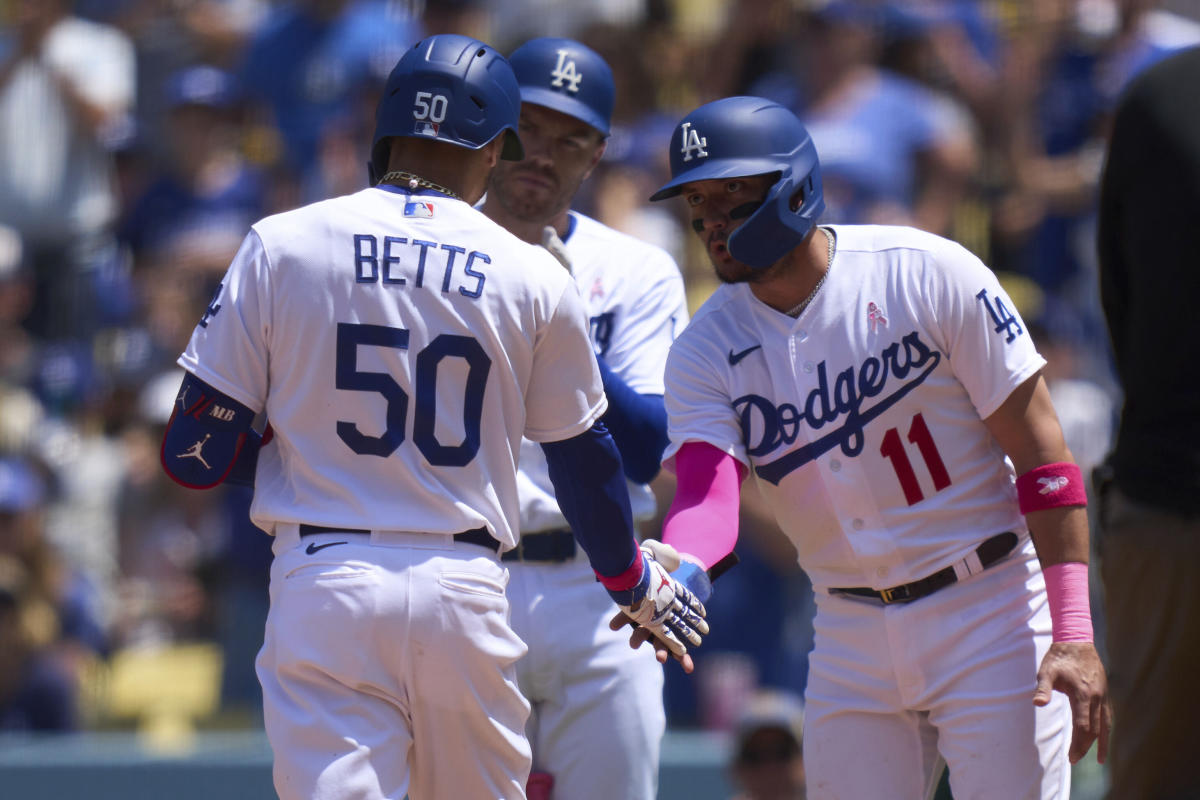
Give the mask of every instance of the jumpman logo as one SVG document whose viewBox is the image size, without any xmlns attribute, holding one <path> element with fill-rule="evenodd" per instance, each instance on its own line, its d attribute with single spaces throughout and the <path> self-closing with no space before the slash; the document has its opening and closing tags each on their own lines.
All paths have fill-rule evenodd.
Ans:
<svg viewBox="0 0 1200 800">
<path fill-rule="evenodd" d="M 212 468 L 200 453 L 204 445 L 211 436 L 211 434 L 205 434 L 204 438 L 198 441 L 190 448 L 186 451 L 177 455 L 178 458 L 189 457 L 195 458 L 201 462 L 207 470 Z"/>
</svg>

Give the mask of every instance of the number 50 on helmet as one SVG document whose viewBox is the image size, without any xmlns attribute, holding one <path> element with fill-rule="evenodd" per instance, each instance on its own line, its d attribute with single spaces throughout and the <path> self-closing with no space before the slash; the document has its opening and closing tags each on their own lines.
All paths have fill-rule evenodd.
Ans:
<svg viewBox="0 0 1200 800">
<path fill-rule="evenodd" d="M 671 179 L 650 197 L 653 202 L 680 194 L 682 185 L 710 179 L 725 179 L 772 174 L 777 176 L 761 204 L 728 239 L 728 252 L 736 260 L 754 268 L 767 268 L 804 240 L 825 208 L 817 153 L 807 130 L 792 111 L 768 99 L 746 96 L 729 97 L 700 106 L 684 118 L 673 132 L 670 153 Z"/>
</svg>

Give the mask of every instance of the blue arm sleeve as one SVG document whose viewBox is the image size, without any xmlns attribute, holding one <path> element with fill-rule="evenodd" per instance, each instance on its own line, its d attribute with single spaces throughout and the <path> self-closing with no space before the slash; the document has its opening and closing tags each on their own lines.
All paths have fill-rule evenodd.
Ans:
<svg viewBox="0 0 1200 800">
<path fill-rule="evenodd" d="M 625 475 L 634 483 L 649 483 L 658 474 L 662 455 L 668 443 L 667 420 L 663 397 L 659 395 L 639 394 L 609 368 L 603 358 L 597 357 L 605 392 L 609 403 L 608 409 L 602 418 L 609 430 L 621 454 Z"/>
<path fill-rule="evenodd" d="M 606 576 L 619 575 L 631 567 L 640 554 L 633 532 L 629 496 L 623 474 L 620 453 L 602 422 L 597 421 L 588 431 L 569 439 L 541 444 L 547 460 L 549 475 L 560 507 L 581 546 L 587 554 L 595 573 Z"/>
<path fill-rule="evenodd" d="M 173 412 L 164 435 L 160 456 L 163 468 L 172 479 L 186 488 L 209 489 L 227 479 L 242 456 L 255 415 L 252 410 L 209 385 L 189 372 L 183 379 Z"/>
</svg>

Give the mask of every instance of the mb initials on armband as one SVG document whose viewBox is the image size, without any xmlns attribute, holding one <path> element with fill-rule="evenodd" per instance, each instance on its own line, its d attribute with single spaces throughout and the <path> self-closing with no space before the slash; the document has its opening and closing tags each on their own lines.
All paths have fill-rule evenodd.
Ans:
<svg viewBox="0 0 1200 800">
<path fill-rule="evenodd" d="M 1058 507 L 1087 506 L 1086 491 L 1081 471 L 1076 464 L 1068 462 L 1058 462 L 1043 465 L 1032 469 L 1019 476 L 1016 481 L 1016 487 L 1020 512 L 1024 514 Z"/>
</svg>

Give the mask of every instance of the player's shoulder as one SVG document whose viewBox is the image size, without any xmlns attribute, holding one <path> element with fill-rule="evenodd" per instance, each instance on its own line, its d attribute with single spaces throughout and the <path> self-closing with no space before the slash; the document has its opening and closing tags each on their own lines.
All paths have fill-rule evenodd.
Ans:
<svg viewBox="0 0 1200 800">
<path fill-rule="evenodd" d="M 589 255 L 602 255 L 607 264 L 630 271 L 642 271 L 647 269 L 679 274 L 679 267 L 668 251 L 659 246 L 618 230 L 582 213 L 572 210 L 573 228 L 567 243 L 569 251 Z"/>
<path fill-rule="evenodd" d="M 830 225 L 835 234 L 837 251 L 841 253 L 880 254 L 890 253 L 895 257 L 906 257 L 911 259 L 941 263 L 966 258 L 975 259 L 969 250 L 957 242 L 930 232 L 908 226 L 888 225 Z"/>
<path fill-rule="evenodd" d="M 314 223 L 321 230 L 327 229 L 335 224 L 357 204 L 353 202 L 360 192 L 316 201 L 302 206 L 268 215 L 260 219 L 252 225 L 253 229 L 265 243 L 277 239 L 284 240 L 295 235 L 313 231 Z"/>
<path fill-rule="evenodd" d="M 676 339 L 676 347 L 704 353 L 722 354 L 727 345 L 755 335 L 754 320 L 755 311 L 753 299 L 746 284 L 722 284 L 705 300 L 692 316 L 688 325 Z"/>
</svg>

